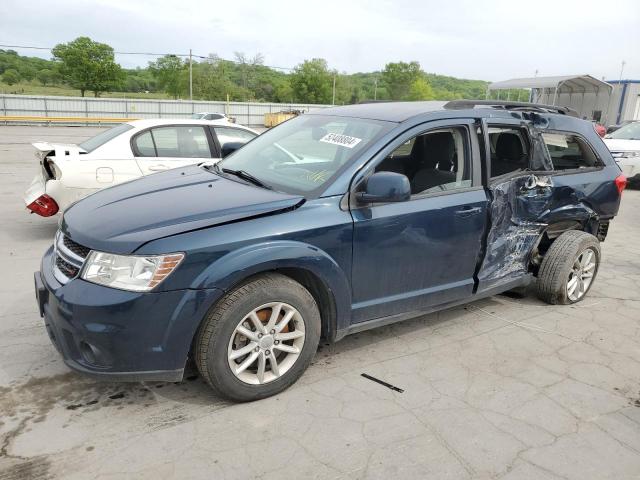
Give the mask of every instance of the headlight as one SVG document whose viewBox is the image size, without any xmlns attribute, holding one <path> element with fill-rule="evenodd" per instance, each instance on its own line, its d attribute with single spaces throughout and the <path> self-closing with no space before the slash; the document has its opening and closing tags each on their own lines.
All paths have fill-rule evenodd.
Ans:
<svg viewBox="0 0 640 480">
<path fill-rule="evenodd" d="M 127 290 L 145 292 L 151 290 L 171 274 L 183 259 L 185 254 L 177 253 L 155 256 L 128 256 L 92 251 L 87 258 L 81 276 L 85 280 L 105 286 Z"/>
</svg>

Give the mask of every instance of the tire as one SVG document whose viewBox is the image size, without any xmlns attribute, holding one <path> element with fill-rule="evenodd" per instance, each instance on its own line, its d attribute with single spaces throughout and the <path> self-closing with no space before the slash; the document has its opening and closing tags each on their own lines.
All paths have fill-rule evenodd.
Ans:
<svg viewBox="0 0 640 480">
<path fill-rule="evenodd" d="M 320 313 L 314 297 L 303 286 L 286 276 L 275 273 L 267 273 L 250 279 L 225 295 L 206 316 L 195 340 L 195 361 L 200 374 L 219 394 L 231 400 L 241 402 L 257 400 L 277 394 L 292 385 L 305 371 L 313 359 L 320 339 L 321 325 Z M 279 319 L 271 330 L 266 330 L 273 316 Z M 240 373 L 235 373 L 256 355 L 256 359 Z M 231 356 L 241 354 L 246 348 L 247 354 L 235 359 Z M 291 319 L 288 324 L 282 327 L 289 314 Z M 245 335 L 237 330 L 243 327 Z M 276 328 L 284 328 L 275 334 Z M 294 339 L 284 338 L 298 336 Z"/>
<path fill-rule="evenodd" d="M 544 257 L 538 273 L 537 284 L 537 294 L 540 299 L 550 304 L 572 304 L 582 300 L 593 284 L 599 268 L 601 253 L 599 242 L 595 236 L 582 231 L 571 230 L 560 235 L 551 245 Z M 589 258 L 593 260 L 592 268 L 587 269 L 583 264 Z M 582 279 L 582 277 L 591 274 L 587 285 L 587 278 Z M 577 283 L 578 287 L 574 287 L 569 282 Z"/>
</svg>

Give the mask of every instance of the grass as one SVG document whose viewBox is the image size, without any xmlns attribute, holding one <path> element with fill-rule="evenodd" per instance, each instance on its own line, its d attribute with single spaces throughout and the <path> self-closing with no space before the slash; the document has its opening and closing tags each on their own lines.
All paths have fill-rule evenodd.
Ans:
<svg viewBox="0 0 640 480">
<path fill-rule="evenodd" d="M 43 86 L 37 83 L 25 82 L 21 82 L 10 86 L 0 81 L 0 94 L 38 95 L 57 96 L 81 96 L 80 91 L 67 86 Z M 138 92 L 102 92 L 100 95 L 101 98 L 131 98 L 154 99 L 171 99 L 163 92 L 154 92 L 150 93 Z M 93 92 L 86 92 L 85 97 L 93 98 Z"/>
</svg>

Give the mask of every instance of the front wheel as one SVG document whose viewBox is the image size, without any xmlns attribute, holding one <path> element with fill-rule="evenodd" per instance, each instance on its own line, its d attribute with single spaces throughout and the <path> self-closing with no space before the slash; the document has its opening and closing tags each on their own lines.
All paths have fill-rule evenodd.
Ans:
<svg viewBox="0 0 640 480">
<path fill-rule="evenodd" d="M 290 278 L 280 274 L 270 273 L 256 277 L 227 294 L 207 316 L 197 336 L 195 344 L 195 358 L 198 369 L 207 382 L 223 396 L 236 401 L 251 401 L 277 394 L 295 382 L 308 367 L 316 351 L 320 336 L 320 314 L 313 296 L 301 285 Z"/>
<path fill-rule="evenodd" d="M 538 273 L 537 289 L 539 298 L 551 304 L 570 304 L 575 303 L 583 299 L 591 287 L 598 271 L 601 255 L 600 247 L 598 239 L 592 235 L 585 232 L 572 230 L 562 234 L 554 241 L 545 255 Z"/>
</svg>

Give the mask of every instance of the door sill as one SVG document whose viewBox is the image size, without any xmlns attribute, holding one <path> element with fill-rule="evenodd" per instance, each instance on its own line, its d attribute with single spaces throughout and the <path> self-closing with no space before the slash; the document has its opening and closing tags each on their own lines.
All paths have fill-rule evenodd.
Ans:
<svg viewBox="0 0 640 480">
<path fill-rule="evenodd" d="M 335 342 L 348 335 L 391 324 L 414 318 L 450 308 L 499 294 L 512 289 L 529 285 L 534 279 L 533 274 L 528 274 L 521 277 L 503 282 L 486 290 L 471 295 L 463 299 L 436 305 L 424 310 L 407 312 L 365 321 L 353 324 L 348 327 L 337 332 Z"/>
</svg>

